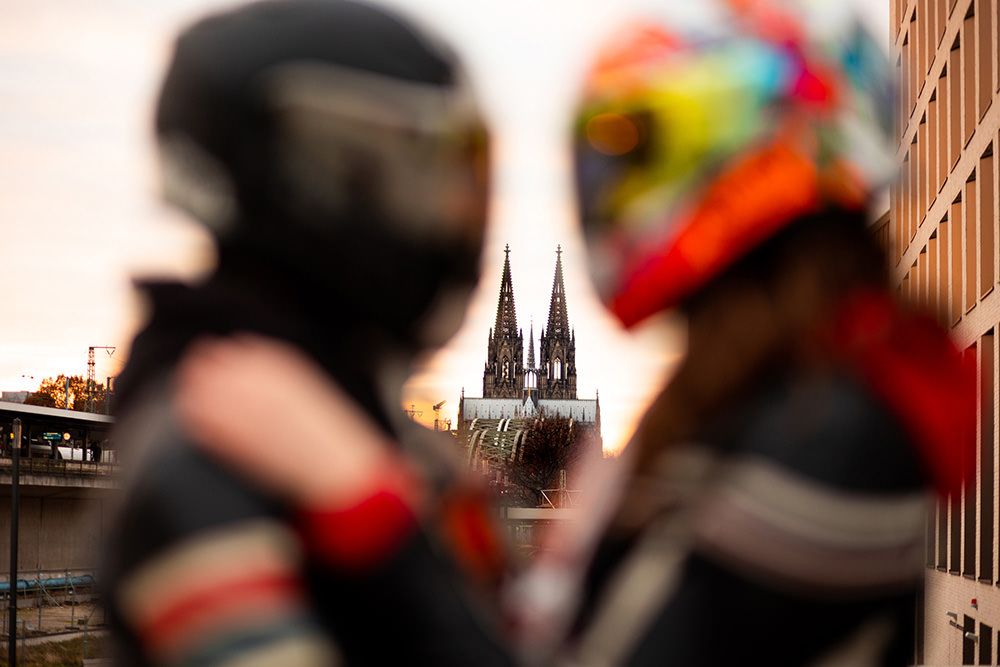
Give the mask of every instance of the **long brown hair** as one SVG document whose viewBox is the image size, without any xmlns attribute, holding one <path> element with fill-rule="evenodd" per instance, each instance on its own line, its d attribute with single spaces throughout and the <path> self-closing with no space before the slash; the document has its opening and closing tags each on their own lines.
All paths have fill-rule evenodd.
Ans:
<svg viewBox="0 0 1000 667">
<path fill-rule="evenodd" d="M 636 474 L 648 473 L 670 447 L 693 437 L 714 417 L 755 389 L 764 375 L 801 363 L 814 363 L 824 357 L 812 334 L 832 315 L 832 310 L 846 295 L 858 290 L 886 290 L 887 276 L 884 251 L 869 231 L 864 212 L 829 209 L 796 220 L 680 305 L 688 323 L 688 349 L 677 370 L 645 414 L 630 445 L 636 448 Z"/>
</svg>

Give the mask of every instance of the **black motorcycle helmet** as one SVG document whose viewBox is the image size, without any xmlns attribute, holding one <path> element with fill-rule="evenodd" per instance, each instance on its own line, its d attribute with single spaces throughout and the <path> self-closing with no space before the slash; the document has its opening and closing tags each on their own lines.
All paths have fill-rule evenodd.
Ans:
<svg viewBox="0 0 1000 667">
<path fill-rule="evenodd" d="M 439 344 L 454 332 L 478 275 L 488 190 L 488 139 L 467 78 L 453 54 L 434 38 L 381 8 L 347 0 L 270 0 L 227 11 L 199 21 L 180 35 L 158 102 L 156 124 L 165 198 L 203 222 L 217 242 L 220 272 L 266 270 L 323 296 L 316 308 L 337 308 L 349 317 L 417 347 Z M 436 314 L 441 303 L 453 314 L 444 325 Z"/>
</svg>

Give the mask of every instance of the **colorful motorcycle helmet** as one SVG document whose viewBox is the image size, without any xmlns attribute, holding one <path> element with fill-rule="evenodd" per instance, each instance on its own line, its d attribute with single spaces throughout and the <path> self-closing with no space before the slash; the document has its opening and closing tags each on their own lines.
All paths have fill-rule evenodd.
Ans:
<svg viewBox="0 0 1000 667">
<path fill-rule="evenodd" d="M 892 126 L 893 88 L 889 64 L 848 3 L 811 3 L 800 13 L 778 2 L 731 1 L 708 31 L 649 23 L 634 24 L 615 37 L 587 74 L 573 129 L 577 198 L 589 250 L 592 276 L 602 298 L 625 326 L 631 326 L 659 311 L 676 306 L 793 220 L 826 207 L 862 209 L 895 172 Z"/>
</svg>

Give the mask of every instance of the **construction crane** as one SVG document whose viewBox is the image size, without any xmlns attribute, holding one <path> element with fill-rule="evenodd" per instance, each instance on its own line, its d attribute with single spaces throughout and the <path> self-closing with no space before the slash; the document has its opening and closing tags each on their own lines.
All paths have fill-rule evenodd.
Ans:
<svg viewBox="0 0 1000 667">
<path fill-rule="evenodd" d="M 447 402 L 444 400 L 432 406 L 435 415 L 434 426 L 434 431 L 442 430 L 439 425 L 440 424 L 439 415 L 440 408 Z M 450 420 L 446 421 L 447 428 L 443 430 L 450 430 Z"/>
<path fill-rule="evenodd" d="M 95 349 L 107 349 L 109 358 L 115 351 L 117 347 L 111 346 L 90 346 L 88 349 L 88 369 L 86 391 L 85 412 L 94 412 L 94 404 L 95 368 Z M 105 390 L 105 399 L 107 403 L 107 387 Z"/>
</svg>

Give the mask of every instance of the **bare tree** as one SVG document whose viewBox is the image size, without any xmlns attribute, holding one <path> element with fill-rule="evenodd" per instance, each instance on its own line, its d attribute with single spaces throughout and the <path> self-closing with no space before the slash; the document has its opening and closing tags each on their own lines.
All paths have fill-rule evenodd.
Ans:
<svg viewBox="0 0 1000 667">
<path fill-rule="evenodd" d="M 601 446 L 595 426 L 581 423 L 562 417 L 543 417 L 536 420 L 526 433 L 516 457 L 507 464 L 506 474 L 512 486 L 507 489 L 509 501 L 512 505 L 537 506 L 543 502 L 542 490 L 558 487 L 560 471 L 569 469 L 588 447 Z"/>
</svg>

